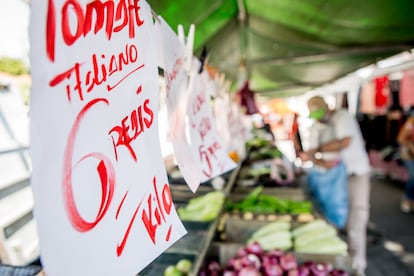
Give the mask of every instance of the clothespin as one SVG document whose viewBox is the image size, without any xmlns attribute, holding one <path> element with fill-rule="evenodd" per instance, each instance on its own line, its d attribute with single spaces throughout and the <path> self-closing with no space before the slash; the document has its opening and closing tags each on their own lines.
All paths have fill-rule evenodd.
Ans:
<svg viewBox="0 0 414 276">
<path fill-rule="evenodd" d="M 201 74 L 203 70 L 206 59 L 207 61 L 208 51 L 206 46 L 204 46 L 201 54 L 199 59 L 201 63 L 199 70 L 200 75 Z"/>
<path fill-rule="evenodd" d="M 193 24 L 190 25 L 190 28 L 188 33 L 187 38 L 185 38 L 183 26 L 180 23 L 178 26 L 178 37 L 182 44 L 184 45 L 186 53 L 185 54 L 185 59 L 186 65 L 185 63 L 185 67 L 189 72 L 191 69 L 192 60 L 193 54 L 194 41 L 195 29 L 195 25 Z"/>
</svg>

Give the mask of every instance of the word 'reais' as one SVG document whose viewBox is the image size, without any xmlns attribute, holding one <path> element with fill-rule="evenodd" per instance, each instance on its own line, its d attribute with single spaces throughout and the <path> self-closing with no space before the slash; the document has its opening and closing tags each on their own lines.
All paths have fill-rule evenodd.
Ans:
<svg viewBox="0 0 414 276">
<path fill-rule="evenodd" d="M 152 125 L 154 117 L 154 113 L 149 105 L 151 100 L 145 99 L 144 103 L 132 111 L 129 116 L 125 116 L 122 120 L 120 125 L 113 127 L 109 132 L 112 138 L 116 160 L 118 160 L 118 152 L 117 147 L 123 146 L 127 148 L 130 154 L 134 161 L 137 161 L 137 157 L 135 152 L 131 145 L 131 143 L 139 137 L 141 133 L 145 132 L 145 129 L 149 129 Z"/>
<path fill-rule="evenodd" d="M 87 36 L 92 33 L 95 34 L 104 29 L 109 41 L 113 33 L 122 31 L 127 27 L 130 39 L 135 37 L 135 26 L 141 26 L 145 23 L 141 18 L 139 12 L 141 8 L 139 4 L 140 0 L 119 0 L 117 4 L 112 1 L 107 1 L 95 0 L 88 3 L 84 9 L 78 0 L 65 0 L 61 8 L 57 8 L 54 0 L 48 0 L 47 15 L 46 42 L 46 49 L 47 55 L 50 61 L 55 61 L 55 55 L 56 39 L 57 34 L 61 34 L 63 42 L 68 46 L 73 45 L 79 39 Z M 72 28 L 69 18 L 75 22 L 76 27 Z M 61 22 L 57 22 L 57 14 L 61 14 Z M 60 32 L 56 29 L 60 27 Z"/>
</svg>

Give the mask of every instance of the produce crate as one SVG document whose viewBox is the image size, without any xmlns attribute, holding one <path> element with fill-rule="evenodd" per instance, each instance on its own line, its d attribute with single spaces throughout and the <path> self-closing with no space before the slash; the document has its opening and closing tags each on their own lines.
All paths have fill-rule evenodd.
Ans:
<svg viewBox="0 0 414 276">
<path fill-rule="evenodd" d="M 292 223 L 292 227 L 296 227 L 296 226 L 314 219 L 317 217 L 310 215 L 276 215 L 272 214 L 268 215 L 255 215 L 249 219 L 244 218 L 243 214 L 232 214 L 227 214 L 223 215 L 221 227 L 219 230 L 222 230 L 222 234 L 220 236 L 221 239 L 227 241 L 227 242 L 244 243 L 248 240 L 253 233 L 261 227 L 273 221 L 281 220 L 282 221 L 289 221 Z"/>
<path fill-rule="evenodd" d="M 207 242 L 208 235 L 210 228 L 213 224 L 210 222 L 195 222 L 183 221 L 184 226 L 187 230 L 187 234 L 177 241 L 174 245 L 169 248 L 166 252 L 171 253 L 179 253 L 192 254 L 196 255 L 203 250 Z"/>
<path fill-rule="evenodd" d="M 164 275 L 164 272 L 166 268 L 170 265 L 176 265 L 178 261 L 182 260 L 183 259 L 187 259 L 194 263 L 197 257 L 198 256 L 194 254 L 174 253 L 163 253 L 138 274 L 137 276 L 151 276 L 160 275 L 160 276 Z M 191 273 L 191 275 L 195 275 L 195 273 Z"/>
<path fill-rule="evenodd" d="M 293 252 L 299 264 L 307 261 L 311 261 L 315 263 L 326 263 L 331 264 L 334 268 L 342 269 L 346 271 L 351 275 L 352 269 L 352 262 L 349 256 L 328 255 L 318 254 L 308 254 Z M 232 242 L 214 242 L 211 247 L 208 253 L 206 260 L 213 259 L 218 260 L 221 266 L 225 266 L 232 257 L 236 256 L 239 249 L 246 246 L 242 243 Z"/>
<path fill-rule="evenodd" d="M 286 199 L 300 201 L 306 200 L 306 195 L 305 191 L 301 188 L 297 187 L 292 187 L 284 186 L 282 187 L 264 187 L 262 194 L 271 195 L 282 199 Z M 237 201 L 241 200 L 256 187 L 245 187 L 235 186 L 231 192 L 230 197 L 233 201 Z"/>
</svg>

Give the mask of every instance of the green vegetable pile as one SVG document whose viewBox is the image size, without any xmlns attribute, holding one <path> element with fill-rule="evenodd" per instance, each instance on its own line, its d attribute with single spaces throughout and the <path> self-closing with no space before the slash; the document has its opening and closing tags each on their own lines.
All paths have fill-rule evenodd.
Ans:
<svg viewBox="0 0 414 276">
<path fill-rule="evenodd" d="M 196 197 L 191 199 L 186 206 L 177 208 L 178 216 L 183 220 L 190 221 L 198 221 L 207 222 L 213 220 L 218 217 L 223 207 L 225 200 L 225 194 L 221 191 L 214 191 L 206 194 L 202 196 Z"/>
<path fill-rule="evenodd" d="M 267 251 L 275 249 L 288 250 L 292 248 L 293 242 L 292 244 L 291 224 L 290 222 L 282 221 L 277 221 L 266 224 L 254 232 L 248 240 L 247 245 L 251 244 L 257 241 L 263 249 Z"/>
<path fill-rule="evenodd" d="M 272 141 L 270 141 L 261 137 L 255 136 L 254 137 L 247 141 L 246 140 L 245 146 L 246 150 L 249 154 L 248 153 L 248 158 L 250 161 L 270 159 L 277 158 L 282 158 L 283 156 L 282 152 L 279 150 L 277 146 L 272 143 Z"/>
<path fill-rule="evenodd" d="M 251 140 L 246 141 L 245 146 L 247 151 L 249 151 L 265 147 L 268 147 L 272 145 L 272 142 L 266 139 L 256 136 L 255 136 L 250 139 Z"/>
<path fill-rule="evenodd" d="M 190 272 L 192 268 L 192 263 L 190 260 L 186 259 L 182 259 L 178 261 L 176 265 L 169 265 L 164 271 L 164 276 L 184 276 L 189 275 Z"/>
<path fill-rule="evenodd" d="M 297 252 L 315 254 L 324 254 L 347 255 L 347 244 L 342 240 L 338 237 L 336 229 L 325 221 L 320 219 L 318 219 L 313 221 L 295 228 L 292 232 L 294 243 L 294 250 Z"/>
<path fill-rule="evenodd" d="M 312 203 L 309 201 L 297 201 L 285 199 L 280 199 L 275 196 L 263 194 L 263 186 L 258 186 L 245 197 L 244 199 L 239 202 L 233 202 L 229 201 L 226 207 L 228 211 L 237 210 L 242 212 L 265 213 L 272 213 L 295 214 L 308 214 L 312 212 Z"/>
</svg>

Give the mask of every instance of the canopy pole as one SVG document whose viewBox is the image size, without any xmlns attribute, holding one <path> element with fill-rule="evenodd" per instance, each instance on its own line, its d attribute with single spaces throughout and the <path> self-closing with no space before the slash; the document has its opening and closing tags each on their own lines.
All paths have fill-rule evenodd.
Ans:
<svg viewBox="0 0 414 276">
<path fill-rule="evenodd" d="M 239 68 L 238 83 L 238 87 L 241 87 L 248 78 L 247 70 L 246 57 L 247 40 L 246 29 L 246 19 L 247 21 L 246 11 L 244 3 L 244 0 L 239 0 L 237 1 L 238 7 L 238 20 L 240 24 L 240 55 Z"/>
</svg>

